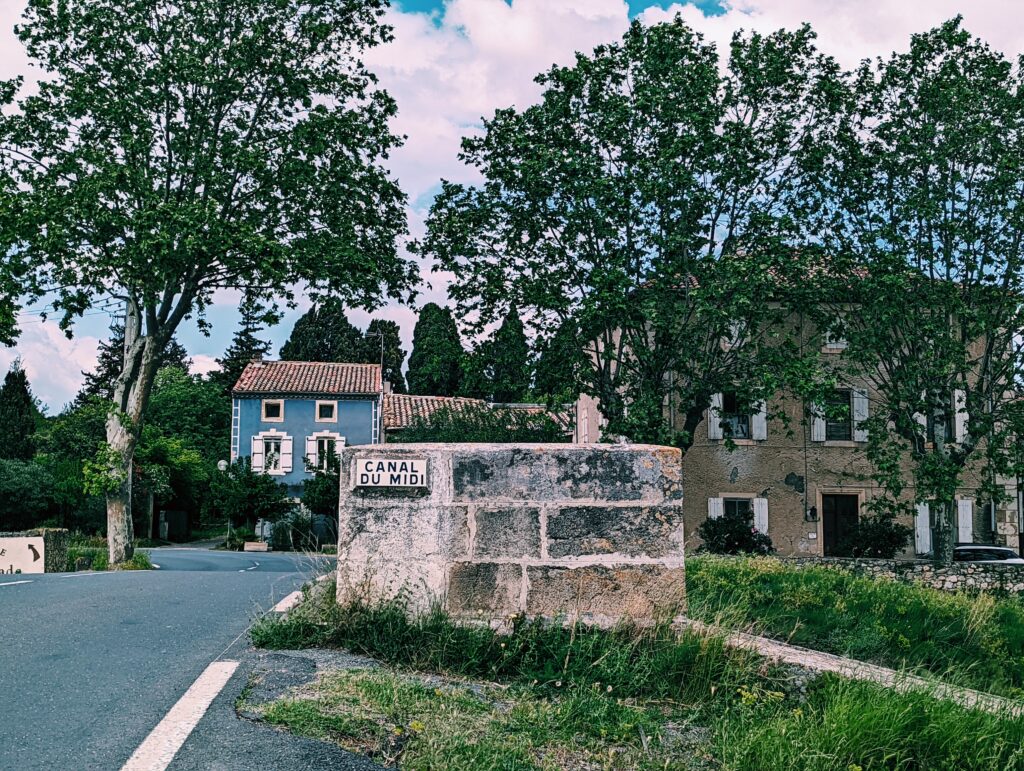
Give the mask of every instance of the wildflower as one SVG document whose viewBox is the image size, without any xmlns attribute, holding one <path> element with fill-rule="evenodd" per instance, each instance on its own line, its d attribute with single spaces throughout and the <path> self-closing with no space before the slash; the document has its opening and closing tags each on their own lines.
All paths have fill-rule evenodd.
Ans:
<svg viewBox="0 0 1024 771">
<path fill-rule="evenodd" d="M 606 690 L 607 693 L 611 693 L 613 689 L 612 685 L 608 684 L 610 685 L 607 685 Z"/>
<path fill-rule="evenodd" d="M 561 680 L 557 680 L 555 684 L 556 687 L 560 687 L 562 686 L 562 682 Z"/>
<path fill-rule="evenodd" d="M 418 720 L 413 720 L 410 724 L 409 728 L 415 732 L 422 732 L 425 727 L 424 723 Z"/>
<path fill-rule="evenodd" d="M 506 646 L 506 645 L 503 641 L 500 645 L 500 646 L 503 650 Z"/>
</svg>

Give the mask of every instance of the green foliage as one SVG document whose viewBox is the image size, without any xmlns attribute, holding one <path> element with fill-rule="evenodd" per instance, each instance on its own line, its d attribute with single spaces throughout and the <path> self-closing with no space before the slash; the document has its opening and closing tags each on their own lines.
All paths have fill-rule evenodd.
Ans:
<svg viewBox="0 0 1024 771">
<path fill-rule="evenodd" d="M 489 348 L 491 363 L 491 386 L 490 401 L 501 403 L 512 403 L 524 401 L 531 389 L 532 377 L 529 346 L 518 310 L 513 306 L 509 310 L 495 334 Z"/>
<path fill-rule="evenodd" d="M 890 559 L 903 552 L 913 535 L 913 529 L 897 520 L 895 514 L 887 512 L 880 512 L 860 517 L 855 526 L 837 546 L 837 556 Z"/>
<path fill-rule="evenodd" d="M 204 313 L 219 288 L 256 288 L 262 300 L 272 293 L 287 304 L 298 287 L 367 308 L 410 291 L 419 278 L 414 265 L 398 255 L 396 239 L 405 232 L 404 195 L 382 163 L 400 141 L 388 128 L 397 108 L 360 61 L 366 51 L 390 38 L 381 20 L 387 1 L 234 0 L 228 8 L 219 0 L 189 0 L 182 8 L 172 3 L 126 3 L 121 0 L 71 0 L 58 5 L 30 1 L 16 32 L 46 87 L 21 93 L 21 81 L 0 83 L 0 193 L 2 197 L 0 295 L 30 302 L 46 297 L 66 332 L 90 309 L 109 306 L 112 296 L 125 304 L 125 354 L 111 393 L 114 403 L 108 440 L 120 449 L 120 476 L 127 476 L 156 372 L 182 319 L 195 315 L 202 329 L 208 325 Z M 124 487 L 114 493 L 109 510 L 113 535 L 129 530 L 130 496 Z M 112 555 L 127 556 L 129 545 L 112 537 Z M 17 336 L 6 327 L 0 337 Z"/>
<path fill-rule="evenodd" d="M 4 441 L 0 446 L 0 459 L 28 461 L 32 459 L 34 453 L 33 436 L 36 430 L 37 417 L 38 411 L 31 393 L 27 376 L 17 359 L 6 375 L 3 384 L 0 388 L 0 424 L 4 431 Z"/>
<path fill-rule="evenodd" d="M 982 498 L 1004 495 L 996 477 L 1017 474 L 1022 411 L 1017 397 L 1024 358 L 1017 331 L 1024 325 L 1022 252 L 1024 191 L 1019 184 L 1024 172 L 1024 106 L 1020 99 L 1024 75 L 1005 55 L 969 35 L 958 18 L 911 39 L 909 49 L 863 65 L 838 89 L 833 127 L 824 135 L 820 173 L 815 190 L 807 190 L 811 227 L 832 267 L 815 277 L 826 303 L 809 309 L 819 325 L 845 337 L 849 344 L 838 373 L 861 377 L 874 391 L 869 429 L 869 453 L 877 467 L 876 480 L 893 498 L 912 481 L 919 500 L 938 503 L 935 558 L 948 562 L 953 558 L 953 500 L 971 468 L 982 477 Z M 941 429 L 956 421 L 956 414 L 968 421 L 966 436 L 949 436 Z M 896 455 L 911 456 L 912 480 L 894 469 Z"/>
<path fill-rule="evenodd" d="M 582 389 L 598 398 L 610 434 L 688 447 L 715 393 L 738 389 L 751 404 L 787 384 L 802 388 L 811 352 L 798 346 L 785 323 L 788 304 L 803 303 L 806 274 L 797 216 L 808 165 L 798 162 L 812 150 L 828 115 L 839 72 L 833 62 L 815 51 L 811 30 L 736 36 L 726 58 L 678 19 L 662 25 L 633 24 L 621 41 L 578 56 L 571 67 L 554 67 L 537 78 L 543 90 L 541 103 L 523 110 L 500 109 L 484 125 L 484 135 L 463 140 L 463 158 L 485 181 L 477 187 L 445 182 L 430 211 L 425 238 L 415 247 L 455 276 L 448 293 L 476 332 L 518 307 L 545 340 L 567 323 L 579 332 Z M 672 424 L 663 410 L 669 398 L 684 417 Z"/>
<path fill-rule="evenodd" d="M 229 520 L 235 527 L 246 527 L 251 530 L 259 518 L 274 522 L 289 513 L 294 506 L 289 497 L 286 486 L 278 483 L 270 475 L 252 471 L 248 458 L 242 458 L 232 463 L 225 472 L 216 471 L 212 476 L 210 494 L 207 504 L 207 519 Z"/>
<path fill-rule="evenodd" d="M 499 408 L 491 408 L 483 404 L 468 403 L 454 407 L 446 406 L 437 410 L 428 419 L 417 415 L 412 424 L 397 434 L 392 441 L 404 443 L 439 442 L 445 443 L 472 442 L 513 443 L 520 442 L 537 443 L 570 441 L 562 426 L 547 413 L 528 413 L 523 411 Z"/>
<path fill-rule="evenodd" d="M 340 459 L 337 453 L 331 450 L 326 461 L 326 468 L 306 469 L 314 472 L 312 478 L 304 479 L 302 485 L 301 502 L 311 513 L 332 517 L 337 517 L 339 501 L 340 479 Z"/>
<path fill-rule="evenodd" d="M 14 460 L 0 460 L 0 531 L 17 531 L 30 528 L 53 516 L 56 511 L 56 503 L 53 496 L 54 481 L 49 469 L 42 464 L 30 461 Z"/>
<path fill-rule="evenodd" d="M 911 768 L 986 771 L 991 768 L 1018 768 L 1024 739 L 1024 719 L 972 710 L 919 693 L 902 694 L 876 684 L 851 682 L 829 675 L 811 679 L 805 696 L 793 692 L 786 673 L 747 651 L 727 648 L 721 639 L 661 624 L 641 629 L 621 627 L 609 631 L 515 619 L 510 634 L 502 635 L 482 626 L 458 625 L 438 610 L 411 619 L 402 603 L 338 606 L 331 590 L 311 597 L 282 619 L 262 618 L 250 631 L 256 646 L 285 649 L 329 645 L 375 657 L 400 671 L 374 670 L 327 676 L 315 693 L 271 704 L 266 717 L 300 732 L 364 750 L 397 727 L 408 740 L 389 749 L 409 747 L 407 767 L 535 768 L 551 743 L 572 742 L 553 756 L 559 768 L 594 740 L 613 743 L 616 759 L 640 742 L 644 749 L 635 768 L 691 768 L 694 757 L 732 769 L 798 769 L 805 771 Z M 463 694 L 463 682 L 447 683 L 434 676 L 417 685 L 408 670 L 487 680 Z M 496 719 L 502 730 L 492 738 L 485 733 Z M 492 696 L 487 687 L 493 681 L 507 685 Z M 441 745 L 448 751 L 433 755 L 431 745 Z M 475 737 L 457 741 L 459 731 Z M 499 715 L 489 715 L 495 701 Z"/>
<path fill-rule="evenodd" d="M 460 382 L 464 352 L 458 328 L 450 310 L 428 302 L 421 310 L 414 329 L 413 348 L 409 361 L 408 378 L 409 392 L 415 394 L 453 396 L 460 394 Z"/>
<path fill-rule="evenodd" d="M 562 323 L 549 338 L 540 342 L 538 346 L 539 354 L 535 369 L 534 387 L 537 394 L 555 402 L 574 402 L 580 393 L 581 374 L 586 364 L 583 354 L 578 330 L 571 319 Z"/>
<path fill-rule="evenodd" d="M 736 555 L 741 554 L 755 554 L 768 555 L 775 551 L 770 538 L 766 533 L 761 533 L 754 528 L 752 514 L 739 512 L 727 512 L 716 518 L 708 518 L 698 527 L 698 535 L 703 541 L 701 550 L 716 554 Z"/>
<path fill-rule="evenodd" d="M 155 379 L 153 391 L 146 413 L 146 425 L 156 429 L 163 438 L 180 442 L 183 447 L 196 451 L 211 466 L 228 455 L 230 447 L 230 405 L 225 403 L 217 384 L 205 380 L 178 367 L 168 367 L 159 371 Z"/>
<path fill-rule="evenodd" d="M 586 626 L 570 627 L 515 618 L 510 635 L 499 634 L 487 627 L 457 624 L 440 610 L 411 618 L 401 602 L 371 606 L 359 604 L 338 605 L 333 592 L 326 592 L 320 600 L 308 600 L 282 620 L 265 617 L 256 623 L 250 633 L 255 646 L 278 649 L 330 646 L 341 647 L 398 666 L 553 689 L 571 685 L 591 686 L 597 681 L 620 697 L 641 697 L 675 699 L 700 698 L 714 682 L 725 688 L 738 685 L 757 668 L 756 657 L 746 651 L 726 649 L 722 640 L 676 630 L 668 622 L 640 628 L 625 626 L 608 631 Z"/>
<path fill-rule="evenodd" d="M 712 621 L 724 612 L 740 626 L 752 625 L 767 635 L 799 645 L 889 666 L 933 674 L 955 683 L 1016 697 L 1024 693 L 1024 604 L 1019 598 L 995 599 L 987 595 L 952 594 L 916 585 L 859 577 L 840 568 L 791 566 L 772 558 L 738 559 L 700 556 L 687 559 L 688 612 L 692 617 Z"/>
</svg>

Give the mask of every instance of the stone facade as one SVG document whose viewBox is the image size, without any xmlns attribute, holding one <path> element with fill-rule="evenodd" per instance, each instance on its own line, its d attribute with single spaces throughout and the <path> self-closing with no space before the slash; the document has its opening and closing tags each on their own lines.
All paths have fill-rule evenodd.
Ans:
<svg viewBox="0 0 1024 771">
<path fill-rule="evenodd" d="M 668 447 L 606 445 L 413 444 L 346 448 L 341 453 L 338 602 L 403 598 L 417 611 L 439 601 L 455 617 L 496 621 L 519 614 L 610 624 L 622 618 L 641 620 L 684 610 L 685 590 L 680 452 Z M 426 458 L 428 482 L 426 488 L 376 488 L 355 486 L 355 463 L 367 459 Z"/>
<path fill-rule="evenodd" d="M 797 566 L 814 565 L 840 569 L 874 578 L 882 578 L 923 584 L 932 588 L 949 591 L 993 592 L 1003 594 L 1024 594 L 1024 565 L 992 563 L 954 563 L 948 566 L 939 566 L 929 561 L 857 559 L 804 557 L 783 559 L 784 564 Z"/>
</svg>

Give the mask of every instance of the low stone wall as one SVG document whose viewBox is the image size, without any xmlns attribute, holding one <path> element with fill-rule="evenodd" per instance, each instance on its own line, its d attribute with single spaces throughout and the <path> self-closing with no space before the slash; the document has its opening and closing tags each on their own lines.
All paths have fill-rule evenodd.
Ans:
<svg viewBox="0 0 1024 771">
<path fill-rule="evenodd" d="M 39 528 L 26 531 L 16 532 L 0 532 L 0 538 L 43 537 L 44 551 L 43 556 L 44 572 L 49 573 L 66 571 L 70 536 L 68 530 L 53 528 Z"/>
<path fill-rule="evenodd" d="M 382 447 L 348 447 L 341 451 L 338 602 L 403 598 L 418 612 L 439 601 L 452 616 L 496 622 L 516 613 L 608 624 L 623 618 L 646 620 L 665 612 L 679 614 L 685 606 L 685 586 L 679 450 L 656 446 L 461 444 L 414 444 Z M 418 488 L 359 487 L 356 464 L 367 459 L 397 460 L 426 459 L 426 486 Z"/>
<path fill-rule="evenodd" d="M 914 560 L 851 559 L 823 557 L 780 558 L 788 565 L 817 565 L 847 570 L 856 574 L 924 584 L 930 587 L 947 591 L 967 590 L 1014 594 L 1024 594 L 1024 565 L 1010 565 L 995 563 L 954 563 L 949 566 L 938 566 L 930 561 Z"/>
</svg>

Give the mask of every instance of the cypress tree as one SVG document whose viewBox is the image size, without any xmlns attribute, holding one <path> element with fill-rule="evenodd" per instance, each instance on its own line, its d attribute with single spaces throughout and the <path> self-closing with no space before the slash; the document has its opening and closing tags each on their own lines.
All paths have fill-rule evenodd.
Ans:
<svg viewBox="0 0 1024 771">
<path fill-rule="evenodd" d="M 530 351 L 523 324 L 517 308 L 513 306 L 506 315 L 501 325 L 496 332 L 489 348 L 490 352 L 492 385 L 492 400 L 501 403 L 521 402 L 525 400 L 530 391 L 531 381 Z"/>
<path fill-rule="evenodd" d="M 4 442 L 0 443 L 0 459 L 11 460 L 31 460 L 34 454 L 33 437 L 35 432 L 37 411 L 26 374 L 21 366 L 20 360 L 15 360 L 5 377 L 3 385 L 0 389 L 0 424 L 4 427 L 5 437 Z"/>
<path fill-rule="evenodd" d="M 219 386 L 224 393 L 229 394 L 247 364 L 255 359 L 261 359 L 269 353 L 271 347 L 269 342 L 258 337 L 259 333 L 264 329 L 265 315 L 261 306 L 247 293 L 240 306 L 240 325 L 222 359 L 216 359 L 220 369 L 210 373 L 210 380 Z"/>
<path fill-rule="evenodd" d="M 400 328 L 396 322 L 390 320 L 374 319 L 369 324 L 365 338 L 365 351 L 362 360 L 366 363 L 379 363 L 381 359 L 381 339 L 379 335 L 383 335 L 384 354 L 383 359 L 383 377 L 391 384 L 392 390 L 396 393 L 405 393 L 407 389 L 402 369 L 406 353 L 401 347 Z"/>
<path fill-rule="evenodd" d="M 428 395 L 453 396 L 458 394 L 464 353 L 458 328 L 449 310 L 434 303 L 429 303 L 422 308 L 414 330 L 413 349 L 409 360 L 408 383 L 410 393 Z"/>
<path fill-rule="evenodd" d="M 289 337 L 280 350 L 280 359 L 290 361 L 343 362 L 362 362 L 366 356 L 366 347 L 363 335 L 347 318 L 342 301 L 337 298 L 330 298 L 314 306 L 297 320 Z M 379 361 L 379 355 L 374 361 Z"/>
<path fill-rule="evenodd" d="M 543 397 L 561 400 L 574 400 L 578 395 L 580 390 L 579 383 L 583 352 L 577 328 L 573 320 L 566 320 L 559 327 L 553 336 L 540 344 L 540 354 L 535 367 L 534 387 L 537 394 Z"/>
</svg>

